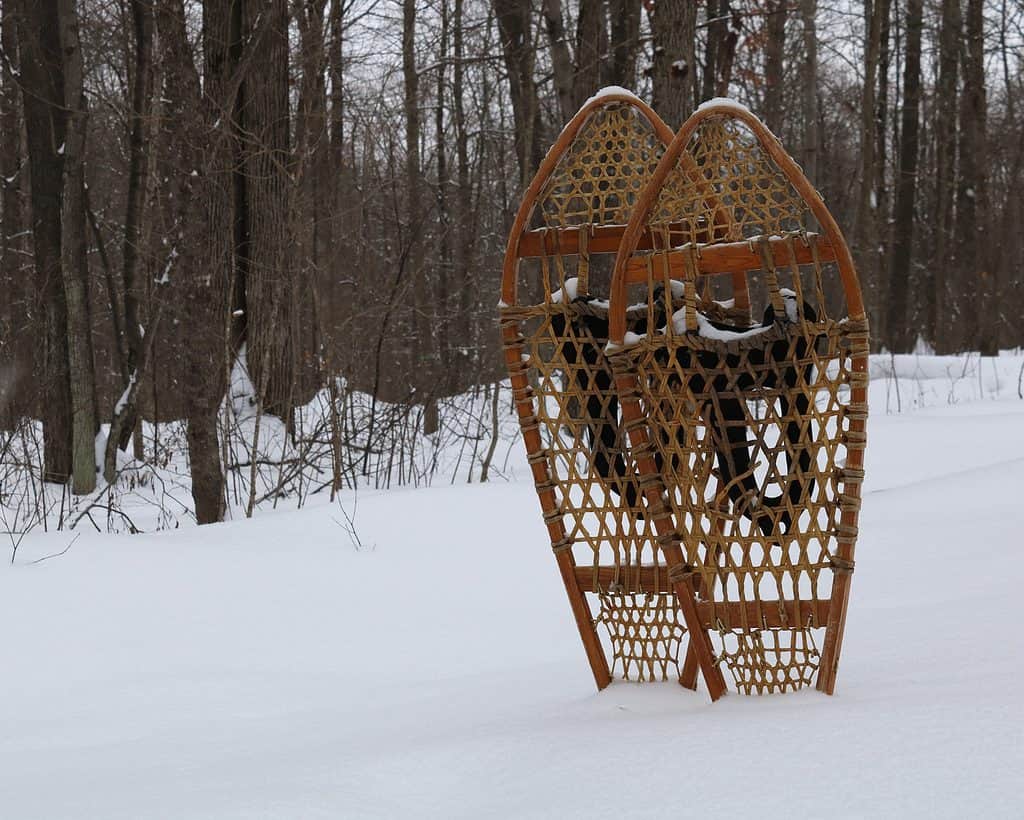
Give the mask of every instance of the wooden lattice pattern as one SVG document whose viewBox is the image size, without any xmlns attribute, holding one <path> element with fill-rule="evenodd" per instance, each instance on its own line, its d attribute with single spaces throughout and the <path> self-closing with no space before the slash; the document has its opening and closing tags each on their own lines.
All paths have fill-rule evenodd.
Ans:
<svg viewBox="0 0 1024 820">
<path fill-rule="evenodd" d="M 709 224 L 719 227 L 718 240 L 735 241 L 761 235 L 777 235 L 798 230 L 804 226 L 809 207 L 790 181 L 764 151 L 753 134 L 739 120 L 723 117 L 704 120 L 694 132 L 680 158 L 676 171 L 667 178 L 648 217 L 648 224 L 657 225 L 680 222 L 690 227 L 690 232 L 681 236 L 673 235 L 673 244 L 700 241 L 700 229 Z"/>
<path fill-rule="evenodd" d="M 557 507 L 544 513 L 547 525 L 562 534 L 552 543 L 557 554 L 571 553 L 571 565 L 591 568 L 583 590 L 593 594 L 590 622 L 603 626 L 610 642 L 611 670 L 630 680 L 663 679 L 673 671 L 678 676 L 678 656 L 685 631 L 663 574 L 642 574 L 642 568 L 657 565 L 660 558 L 650 524 L 643 517 L 635 467 L 622 433 L 605 421 L 617 418 L 617 399 L 612 386 L 612 371 L 603 351 L 607 338 L 607 306 L 589 275 L 600 254 L 588 252 L 587 239 L 599 226 L 624 225 L 667 145 L 667 129 L 632 100 L 611 98 L 584 111 L 567 128 L 570 140 L 556 145 L 554 166 L 538 174 L 543 178 L 535 196 L 526 200 L 518 220 L 524 228 L 540 220 L 545 252 L 521 265 L 516 257 L 511 273 L 525 282 L 521 291 L 536 295 L 536 303 L 502 308 L 502 320 L 511 371 L 525 374 L 530 386 L 516 395 L 528 412 L 519 414 L 525 434 L 536 429 L 542 447 L 529 455 L 532 465 L 543 465 L 539 493 L 553 492 Z M 576 245 L 571 251 L 562 247 L 566 229 L 575 229 Z M 612 255 L 605 251 L 605 268 L 610 275 Z"/>
<path fill-rule="evenodd" d="M 510 235 L 503 273 L 501 327 L 514 400 L 551 543 L 596 683 L 603 688 L 615 672 L 632 681 L 670 677 L 693 689 L 700 670 L 713 700 L 726 691 L 723 667 L 743 694 L 790 691 L 812 683 L 831 693 L 842 639 L 856 536 L 865 441 L 867 325 L 852 260 L 833 218 L 778 141 L 744 108 L 722 103 L 695 112 L 673 141 L 654 113 L 630 95 L 614 93 L 590 101 L 564 130 L 527 192 Z M 715 274 L 728 274 L 733 299 L 716 302 L 710 282 Z M 594 273 L 615 252 L 607 288 Z M 594 628 L 599 624 L 607 630 L 611 664 Z"/>
<path fill-rule="evenodd" d="M 720 635 L 722 642 L 721 656 L 732 675 L 737 690 L 744 694 L 759 694 L 794 691 L 813 684 L 820 657 L 811 629 L 801 628 L 764 630 L 759 629 L 722 631 Z"/>
<path fill-rule="evenodd" d="M 686 630 L 679 613 L 673 593 L 669 592 L 629 594 L 600 592 L 600 619 L 607 630 L 613 645 L 614 671 L 620 670 L 623 679 L 636 681 L 663 680 L 679 676 L 679 656 Z"/>
<path fill-rule="evenodd" d="M 609 103 L 594 110 L 574 138 L 545 185 L 537 203 L 545 225 L 551 227 L 626 224 L 639 196 L 664 152 L 665 146 L 643 113 L 628 101 Z"/>
<path fill-rule="evenodd" d="M 844 491 L 849 478 L 843 473 L 850 437 L 853 330 L 849 324 L 824 320 L 784 324 L 729 342 L 686 334 L 653 336 L 624 353 L 639 377 L 640 395 L 662 467 L 670 508 L 685 549 L 687 563 L 692 566 L 709 605 L 712 623 L 728 628 L 760 629 L 762 620 L 738 624 L 735 612 L 758 611 L 765 601 L 790 601 L 794 606 L 780 608 L 781 629 L 825 627 L 819 618 L 831 598 L 831 578 L 842 510 L 859 503 Z M 774 690 L 771 673 L 761 677 L 757 666 L 747 661 L 747 670 L 755 672 L 754 686 Z M 789 656 L 794 667 L 808 663 L 796 648 Z M 733 430 L 745 438 L 741 444 L 729 439 Z M 727 664 L 737 657 L 723 654 Z"/>
<path fill-rule="evenodd" d="M 648 231 L 664 235 L 658 248 L 638 255 L 644 276 L 633 275 L 653 311 L 680 273 L 685 304 L 658 331 L 633 338 L 611 357 L 618 372 L 638 399 L 646 430 L 632 454 L 653 454 L 671 525 L 677 533 L 685 564 L 669 570 L 677 577 L 690 575 L 717 650 L 717 661 L 729 669 L 737 688 L 743 693 L 788 691 L 811 683 L 820 659 L 812 631 L 827 627 L 836 575 L 852 572 L 852 547 L 855 539 L 864 435 L 866 374 L 853 364 L 867 356 L 867 326 L 863 316 L 830 318 L 825 293 L 840 274 L 835 264 L 821 262 L 818 237 L 801 230 L 809 207 L 746 124 L 726 114 L 700 122 L 671 170 L 645 218 Z M 710 246 L 743 237 L 760 269 L 758 277 L 744 279 L 734 301 L 766 305 L 763 321 L 716 322 L 697 298 L 699 273 Z M 669 224 L 728 226 L 708 242 L 680 248 Z"/>
</svg>

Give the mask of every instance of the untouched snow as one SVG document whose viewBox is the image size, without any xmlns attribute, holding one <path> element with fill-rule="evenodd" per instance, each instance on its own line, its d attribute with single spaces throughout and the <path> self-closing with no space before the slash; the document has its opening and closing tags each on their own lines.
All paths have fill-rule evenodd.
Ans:
<svg viewBox="0 0 1024 820">
<path fill-rule="evenodd" d="M 130 537 L 83 532 L 63 556 L 31 562 L 66 549 L 74 535 L 33 533 L 22 543 L 15 565 L 0 568 L 0 693 L 0 816 L 7 818 L 297 818 L 838 817 L 1015 818 L 1024 816 L 1021 601 L 1024 578 L 1019 502 L 1024 478 L 1024 401 L 1006 397 L 887 415 L 874 394 L 860 543 L 837 695 L 728 696 L 716 705 L 673 684 L 617 684 L 596 693 L 553 562 L 521 450 L 521 481 L 465 486 L 345 495 L 362 548 L 347 535 L 343 511 L 327 504 L 223 525 Z"/>
</svg>

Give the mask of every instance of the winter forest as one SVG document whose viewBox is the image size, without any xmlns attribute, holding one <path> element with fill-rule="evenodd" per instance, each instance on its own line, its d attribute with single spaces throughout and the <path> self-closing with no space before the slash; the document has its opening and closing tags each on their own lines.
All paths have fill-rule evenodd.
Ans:
<svg viewBox="0 0 1024 820">
<path fill-rule="evenodd" d="M 37 820 L 678 817 L 1022 818 L 1021 492 L 1024 470 L 1024 10 L 1023 0 L 0 0 L 0 817 Z"/>
<path fill-rule="evenodd" d="M 503 374 L 494 311 L 504 239 L 522 191 L 563 124 L 602 85 L 635 89 L 675 129 L 701 100 L 730 95 L 758 113 L 803 167 L 846 232 L 864 284 L 875 350 L 992 353 L 1022 344 L 1022 163 L 1024 147 L 1024 8 L 1009 0 L 818 1 L 599 2 L 435 0 L 3 0 L 0 120 L 0 439 L 5 488 L 21 483 L 22 519 L 61 510 L 64 496 L 93 493 L 98 484 L 133 483 L 174 459 L 191 489 L 196 521 L 211 522 L 284 495 L 428 481 L 439 465 L 414 453 L 421 435 L 460 436 L 487 477 L 492 395 Z M 455 418 L 468 391 L 480 418 Z M 111 525 L 131 529 L 129 516 L 117 514 Z"/>
</svg>

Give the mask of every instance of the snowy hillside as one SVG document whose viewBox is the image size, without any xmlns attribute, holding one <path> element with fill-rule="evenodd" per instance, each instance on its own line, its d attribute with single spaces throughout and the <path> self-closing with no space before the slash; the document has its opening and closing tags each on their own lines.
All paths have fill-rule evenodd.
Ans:
<svg viewBox="0 0 1024 820">
<path fill-rule="evenodd" d="M 811 692 L 760 698 L 731 694 L 718 703 L 674 685 L 617 684 L 596 693 L 546 541 L 533 487 L 513 463 L 510 482 L 343 494 L 344 510 L 317 497 L 306 509 L 269 512 L 247 521 L 134 536 L 32 532 L 22 543 L 14 565 L 0 568 L 0 818 L 140 818 L 837 817 L 1023 817 L 1024 725 L 1022 648 L 1024 409 L 1013 381 L 1021 359 L 999 371 L 974 373 L 960 385 L 945 371 L 906 376 L 910 363 L 890 362 L 904 381 L 898 414 L 892 379 L 874 362 L 867 474 L 851 606 L 836 697 Z"/>
</svg>

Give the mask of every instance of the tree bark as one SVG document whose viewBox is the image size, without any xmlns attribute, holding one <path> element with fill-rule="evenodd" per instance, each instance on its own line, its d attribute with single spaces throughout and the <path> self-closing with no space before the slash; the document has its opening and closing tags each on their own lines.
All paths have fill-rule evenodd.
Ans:
<svg viewBox="0 0 1024 820">
<path fill-rule="evenodd" d="M 634 90 L 637 80 L 637 56 L 640 45 L 640 17 L 641 3 L 636 0 L 610 0 L 611 16 L 611 69 L 609 79 L 611 84 Z"/>
<path fill-rule="evenodd" d="M 61 269 L 66 303 L 68 365 L 72 418 L 72 491 L 78 495 L 91 493 L 96 487 L 96 418 L 94 366 L 88 290 L 88 268 L 86 247 L 84 193 L 84 161 L 87 119 L 83 64 L 75 0 L 58 0 L 58 23 L 63 56 L 64 98 L 66 111 L 63 174 Z"/>
<path fill-rule="evenodd" d="M 322 334 L 321 312 L 315 308 L 320 295 L 330 287 L 330 255 L 332 227 L 329 220 L 332 177 L 338 172 L 331 168 L 329 138 L 327 123 L 327 91 L 324 77 L 327 67 L 325 24 L 326 0 L 295 0 L 292 13 L 299 30 L 299 100 L 296 124 L 294 171 L 298 196 L 292 207 L 296 230 L 295 241 L 301 279 L 309 283 L 308 287 L 299 289 L 297 301 L 300 307 L 299 350 L 308 353 L 297 362 L 299 381 L 305 385 L 322 365 L 326 347 Z M 316 321 L 307 320 L 312 312 Z"/>
<path fill-rule="evenodd" d="M 700 95 L 701 101 L 705 101 L 716 96 L 717 80 L 723 45 L 728 29 L 728 21 L 725 16 L 728 5 L 728 0 L 707 0 L 707 28 L 703 69 Z"/>
<path fill-rule="evenodd" d="M 908 313 L 908 294 L 912 279 L 911 265 L 914 235 L 919 141 L 919 107 L 921 91 L 922 0 L 907 0 L 905 62 L 899 160 L 893 239 L 892 262 L 890 267 L 887 306 L 888 341 L 891 351 L 899 353 L 908 352 L 914 343 Z"/>
<path fill-rule="evenodd" d="M 767 7 L 767 39 L 765 51 L 765 123 L 772 132 L 781 136 L 783 125 L 783 80 L 784 58 L 786 45 L 785 38 L 785 30 L 787 18 L 788 0 L 769 0 Z"/>
<path fill-rule="evenodd" d="M 581 0 L 577 19 L 576 62 L 574 78 L 574 100 L 576 109 L 580 108 L 587 99 L 599 90 L 602 84 L 602 71 L 608 47 L 605 0 Z"/>
<path fill-rule="evenodd" d="M 8 296 L 0 302 L 0 429 L 14 429 L 15 419 L 29 408 L 21 406 L 31 372 L 31 348 L 24 342 L 32 335 L 25 318 L 30 315 L 21 258 L 25 244 L 21 236 L 24 222 L 21 187 L 24 176 L 22 169 L 21 120 L 18 103 L 18 84 L 12 71 L 18 64 L 18 44 L 16 6 L 14 0 L 5 0 L 0 8 L 0 47 L 5 57 L 0 63 L 0 291 Z"/>
<path fill-rule="evenodd" d="M 47 481 L 66 482 L 72 471 L 71 395 L 68 370 L 67 315 L 61 269 L 62 249 L 61 219 L 66 116 L 64 110 L 64 76 L 59 33 L 57 0 L 40 0 L 23 5 L 20 26 L 19 58 L 31 186 L 30 197 L 37 300 L 43 321 L 36 371 L 41 374 L 37 410 L 42 421 L 44 445 L 43 474 Z"/>
<path fill-rule="evenodd" d="M 329 235 L 329 250 L 325 286 L 321 294 L 323 332 L 327 341 L 325 360 L 329 378 L 334 379 L 341 368 L 339 348 L 333 343 L 340 305 L 338 280 L 348 260 L 347 250 L 351 245 L 350 232 L 346 230 L 347 215 L 353 209 L 351 191 L 356 164 L 346 162 L 345 147 L 346 111 L 344 51 L 345 16 L 346 5 L 341 2 L 331 2 L 329 7 L 328 26 L 327 67 L 330 84 L 329 99 L 329 201 L 332 218 L 327 223 Z"/>
<path fill-rule="evenodd" d="M 729 15 L 729 21 L 722 34 L 722 39 L 718 46 L 714 96 L 724 97 L 729 95 L 729 91 L 737 46 L 743 29 L 743 22 L 740 13 L 734 10 L 730 14 L 729 0 L 722 0 L 722 15 Z"/>
<path fill-rule="evenodd" d="M 695 52 L 696 0 L 661 0 L 654 4 L 650 14 L 650 21 L 654 52 L 652 64 L 652 105 L 672 129 L 677 129 L 691 112 L 696 101 Z"/>
<path fill-rule="evenodd" d="M 514 125 L 516 153 L 520 171 L 520 182 L 523 189 L 527 187 L 541 161 L 543 155 L 540 110 L 534 74 L 535 52 L 531 27 L 532 6 L 530 0 L 492 0 L 497 21 L 508 78 Z"/>
<path fill-rule="evenodd" d="M 153 87 L 153 4 L 147 0 L 131 0 L 131 11 L 135 45 L 130 119 L 128 183 L 122 251 L 122 267 L 125 317 L 122 325 L 126 338 L 125 381 L 123 385 L 122 401 L 112 415 L 111 437 L 118 448 L 125 450 L 136 427 L 138 389 L 129 389 L 142 381 L 141 364 L 144 336 L 140 307 L 141 294 L 138 273 L 143 220 L 150 162 L 149 149 L 151 138 L 149 123 L 152 111 Z M 116 456 L 108 445 L 104 461 L 104 473 L 111 482 Z"/>
<path fill-rule="evenodd" d="M 437 301 L 436 321 L 438 358 L 444 388 L 446 392 L 454 387 L 452 368 L 450 331 L 451 327 L 451 312 L 450 295 L 452 275 L 452 262 L 449 193 L 450 183 L 448 165 L 447 137 L 445 125 L 446 77 L 445 67 L 448 60 L 449 16 L 447 0 L 441 0 L 441 29 L 439 43 L 435 109 L 435 158 L 437 175 L 436 201 L 438 230 Z"/>
<path fill-rule="evenodd" d="M 462 342 L 468 346 L 471 339 L 473 323 L 473 311 L 471 269 L 474 239 L 471 222 L 472 204 L 472 187 L 469 148 L 469 135 L 466 120 L 464 96 L 464 0 L 455 0 L 454 11 L 453 45 L 454 57 L 452 94 L 456 152 L 455 241 L 455 279 L 458 290 L 459 331 Z M 460 374 L 460 385 L 466 378 L 466 374 Z"/>
<path fill-rule="evenodd" d="M 947 352 L 953 348 L 949 345 L 952 326 L 945 319 L 949 309 L 950 272 L 955 271 L 956 244 L 952 241 L 956 170 L 958 83 L 961 25 L 960 0 L 942 0 L 938 63 L 938 82 L 936 94 L 935 142 L 936 146 L 934 198 L 936 210 L 934 252 L 925 282 L 926 314 L 924 337 L 934 345 L 937 352 Z"/>
<path fill-rule="evenodd" d="M 419 97 L 419 81 L 415 55 L 417 14 L 415 0 L 403 0 L 403 38 L 402 42 L 405 116 L 406 124 L 406 168 L 408 241 L 410 245 L 409 258 L 412 273 L 416 281 L 414 294 L 416 339 L 415 382 L 419 401 L 424 407 L 423 430 L 428 435 L 437 431 L 439 422 L 436 398 L 436 363 L 435 314 L 432 296 L 433 284 L 424 260 L 423 227 L 425 223 L 422 197 L 420 147 L 421 131 Z"/>
<path fill-rule="evenodd" d="M 875 128 L 877 75 L 881 34 L 882 0 L 865 0 L 864 7 L 867 39 L 864 57 L 864 78 L 862 92 L 860 134 L 861 161 L 860 166 L 860 183 L 856 223 L 856 239 L 854 246 L 867 296 L 872 326 L 880 326 L 879 298 L 882 291 L 880 258 L 878 252 L 876 215 L 877 203 L 875 164 L 876 133 Z"/>
<path fill-rule="evenodd" d="M 294 265 L 290 207 L 292 200 L 290 150 L 288 11 L 286 0 L 243 0 L 242 5 L 242 43 L 251 56 L 246 63 L 240 113 L 247 242 L 239 249 L 244 258 L 247 319 L 246 336 L 249 366 L 263 412 L 277 415 L 290 425 L 296 397 L 300 339 L 299 334 L 300 310 L 297 297 L 303 277 Z"/>
<path fill-rule="evenodd" d="M 543 0 L 543 12 L 552 64 L 553 80 L 561 117 L 561 125 L 566 124 L 576 112 L 573 87 L 574 85 L 572 60 L 564 25 L 561 0 Z"/>
<path fill-rule="evenodd" d="M 890 243 L 892 228 L 890 221 L 890 185 L 887 179 L 889 124 L 888 120 L 890 67 L 891 0 L 878 0 L 881 17 L 879 37 L 879 63 L 877 75 L 877 86 L 875 120 L 875 138 L 874 189 L 876 196 L 876 225 L 878 229 L 879 266 L 885 278 L 889 275 Z M 885 327 L 881 325 L 872 331 L 881 338 L 885 338 Z"/>
<path fill-rule="evenodd" d="M 965 331 L 964 343 L 967 349 L 976 349 L 987 355 L 997 354 L 996 312 L 991 309 L 992 269 L 989 263 L 988 187 L 987 108 L 985 81 L 983 26 L 984 0 L 967 0 L 965 27 L 966 40 L 963 88 L 960 110 L 959 176 L 957 190 L 957 265 L 960 276 L 961 324 Z"/>
<path fill-rule="evenodd" d="M 804 58 L 801 75 L 802 92 L 801 99 L 803 134 L 802 154 L 801 159 L 804 171 L 812 184 L 818 184 L 818 155 L 819 151 L 818 108 L 818 68 L 816 19 L 817 0 L 801 0 L 800 9 L 803 31 Z"/>
<path fill-rule="evenodd" d="M 232 171 L 238 158 L 232 121 L 239 92 L 232 84 L 238 65 L 237 35 L 241 26 L 240 9 L 229 0 L 204 0 L 202 42 L 204 82 L 200 99 L 197 78 L 193 79 L 191 65 L 187 64 L 184 9 L 175 14 L 175 54 L 171 62 L 182 79 L 182 92 L 186 100 L 196 95 L 195 126 L 204 150 L 193 158 L 196 181 L 198 213 L 195 221 L 197 258 L 196 265 L 182 265 L 181 300 L 193 334 L 184 347 L 185 408 L 193 503 L 198 524 L 222 521 L 225 510 L 225 484 L 218 443 L 217 416 L 226 385 L 227 355 L 234 350 L 224 318 L 234 301 L 236 250 L 239 222 L 235 210 L 237 203 L 237 174 Z M 189 159 L 183 153 L 177 160 L 185 165 Z M 166 81 L 170 87 L 173 75 L 168 73 Z"/>
</svg>

